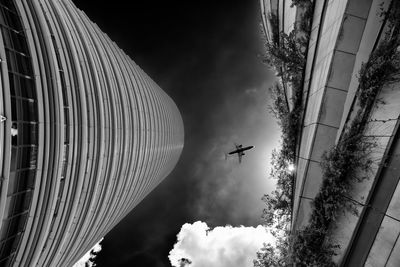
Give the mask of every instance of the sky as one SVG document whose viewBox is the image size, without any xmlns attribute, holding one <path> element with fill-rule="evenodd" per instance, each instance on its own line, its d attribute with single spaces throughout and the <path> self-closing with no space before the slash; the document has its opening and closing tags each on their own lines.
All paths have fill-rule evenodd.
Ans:
<svg viewBox="0 0 400 267">
<path fill-rule="evenodd" d="M 160 267 L 171 266 L 171 256 L 176 262 L 175 255 L 208 255 L 202 250 L 194 250 L 219 237 L 225 236 L 221 242 L 231 243 L 229 236 L 247 245 L 248 236 L 260 230 L 263 194 L 273 190 L 273 181 L 268 179 L 271 150 L 278 147 L 280 134 L 276 122 L 268 112 L 268 87 L 274 83 L 274 75 L 261 61 L 263 46 L 260 28 L 259 1 L 220 0 L 188 1 L 128 1 L 76 0 L 75 5 L 81 9 L 131 57 L 176 103 L 182 115 L 185 131 L 185 145 L 179 162 L 173 172 L 121 222 L 105 236 L 102 242 L 102 250 L 97 257 L 97 267 L 110 266 Z M 256 146 L 251 151 L 247 151 L 240 165 L 236 157 L 229 157 L 226 161 L 224 154 L 234 149 L 234 143 Z M 198 259 L 195 263 L 186 266 L 206 266 L 199 263 L 205 259 Z M 255 239 L 251 246 L 260 246 L 260 242 Z M 241 267 L 240 261 L 246 259 L 238 257 L 236 266 Z M 186 242 L 192 238 L 198 237 L 194 243 Z M 174 266 L 185 266 L 184 262 Z M 240 252 L 247 255 L 248 251 L 244 250 Z"/>
</svg>

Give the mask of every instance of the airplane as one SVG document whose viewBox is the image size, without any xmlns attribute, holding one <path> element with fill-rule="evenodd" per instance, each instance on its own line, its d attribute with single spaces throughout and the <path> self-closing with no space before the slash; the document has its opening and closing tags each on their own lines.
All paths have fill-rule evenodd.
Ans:
<svg viewBox="0 0 400 267">
<path fill-rule="evenodd" d="M 248 146 L 243 148 L 242 145 L 239 145 L 235 144 L 236 148 L 237 149 L 228 153 L 229 155 L 238 154 L 239 159 L 239 163 L 241 163 L 242 156 L 245 155 L 244 151 L 249 150 L 255 147 L 253 146 Z"/>
</svg>

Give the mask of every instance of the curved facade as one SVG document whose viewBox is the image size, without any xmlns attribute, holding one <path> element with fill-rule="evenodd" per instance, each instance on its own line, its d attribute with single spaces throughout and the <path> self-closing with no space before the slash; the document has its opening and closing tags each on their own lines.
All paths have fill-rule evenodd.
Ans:
<svg viewBox="0 0 400 267">
<path fill-rule="evenodd" d="M 178 161 L 183 145 L 183 123 L 176 105 L 157 85 L 94 24 L 68 0 L 0 0 L 0 114 L 7 119 L 0 124 L 0 173 L 1 177 L 0 206 L 0 266 L 69 266 L 73 264 L 109 231 L 170 173 Z"/>
</svg>

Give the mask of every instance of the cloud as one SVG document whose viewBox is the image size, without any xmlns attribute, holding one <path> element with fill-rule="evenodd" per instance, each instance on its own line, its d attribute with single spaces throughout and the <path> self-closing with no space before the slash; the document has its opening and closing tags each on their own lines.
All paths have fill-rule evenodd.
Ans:
<svg viewBox="0 0 400 267">
<path fill-rule="evenodd" d="M 102 242 L 104 238 L 102 238 L 98 243 L 94 245 L 92 249 L 91 249 L 77 262 L 72 266 L 75 267 L 82 267 L 88 266 L 90 267 L 95 266 L 97 265 L 93 265 L 92 261 L 88 260 L 95 258 L 100 251 L 101 251 L 102 247 L 100 243 Z M 94 255 L 93 257 L 90 252 L 92 251 L 96 253 L 95 257 Z M 87 263 L 89 265 L 84 265 Z"/>
<path fill-rule="evenodd" d="M 251 94 L 255 94 L 259 91 L 258 90 L 257 88 L 250 88 L 245 90 L 245 94 L 250 95 Z"/>
<path fill-rule="evenodd" d="M 172 266 L 177 267 L 230 267 L 234 266 L 249 267 L 253 267 L 253 261 L 256 257 L 256 252 L 262 247 L 263 243 L 272 243 L 274 239 L 271 234 L 266 231 L 264 227 L 260 225 L 256 227 L 233 227 L 228 225 L 224 227 L 220 226 L 210 229 L 205 222 L 198 221 L 192 224 L 187 223 L 183 225 L 177 236 L 177 241 L 173 248 L 168 255 Z"/>
</svg>

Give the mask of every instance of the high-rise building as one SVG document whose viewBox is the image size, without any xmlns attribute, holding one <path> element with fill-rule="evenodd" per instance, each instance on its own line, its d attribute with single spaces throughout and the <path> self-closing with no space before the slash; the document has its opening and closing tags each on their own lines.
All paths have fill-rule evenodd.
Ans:
<svg viewBox="0 0 400 267">
<path fill-rule="evenodd" d="M 325 241 L 337 245 L 332 260 L 340 266 L 400 266 L 400 200 L 399 167 L 400 161 L 399 131 L 400 99 L 399 80 L 395 78 L 388 82 L 380 83 L 380 79 L 388 79 L 384 76 L 391 71 L 390 66 L 383 70 L 384 64 L 398 66 L 398 57 L 395 46 L 387 55 L 385 50 L 398 43 L 399 33 L 399 10 L 397 0 L 324 0 L 320 1 L 260 0 L 264 28 L 269 42 L 275 34 L 288 34 L 296 27 L 301 27 L 304 17 L 304 3 L 310 2 L 312 13 L 307 15 L 311 21 L 309 38 L 306 50 L 306 62 L 303 75 L 301 118 L 295 158 L 296 169 L 292 199 L 292 234 L 306 228 L 311 222 L 311 215 L 315 209 L 315 199 L 324 184 L 323 155 L 336 145 L 340 144 L 362 114 L 363 127 L 362 138 L 371 142 L 366 153 L 368 165 L 365 170 L 359 169 L 353 171 L 357 179 L 351 181 L 345 196 L 347 202 L 352 204 L 352 209 L 344 209 L 337 213 L 336 221 L 329 228 L 329 236 Z M 285 87 L 288 100 L 293 94 L 293 88 Z M 366 89 L 378 93 L 369 95 L 364 93 Z M 364 101 L 372 101 L 368 109 L 365 105 Z M 395 73 L 394 77 L 398 77 L 399 73 Z"/>
<path fill-rule="evenodd" d="M 71 266 L 123 218 L 154 188 L 168 175 L 177 163 L 183 147 L 183 125 L 180 113 L 172 100 L 81 11 L 76 8 L 70 0 L 0 0 L 0 113 L 1 117 L 0 132 L 0 266 Z"/>
</svg>

